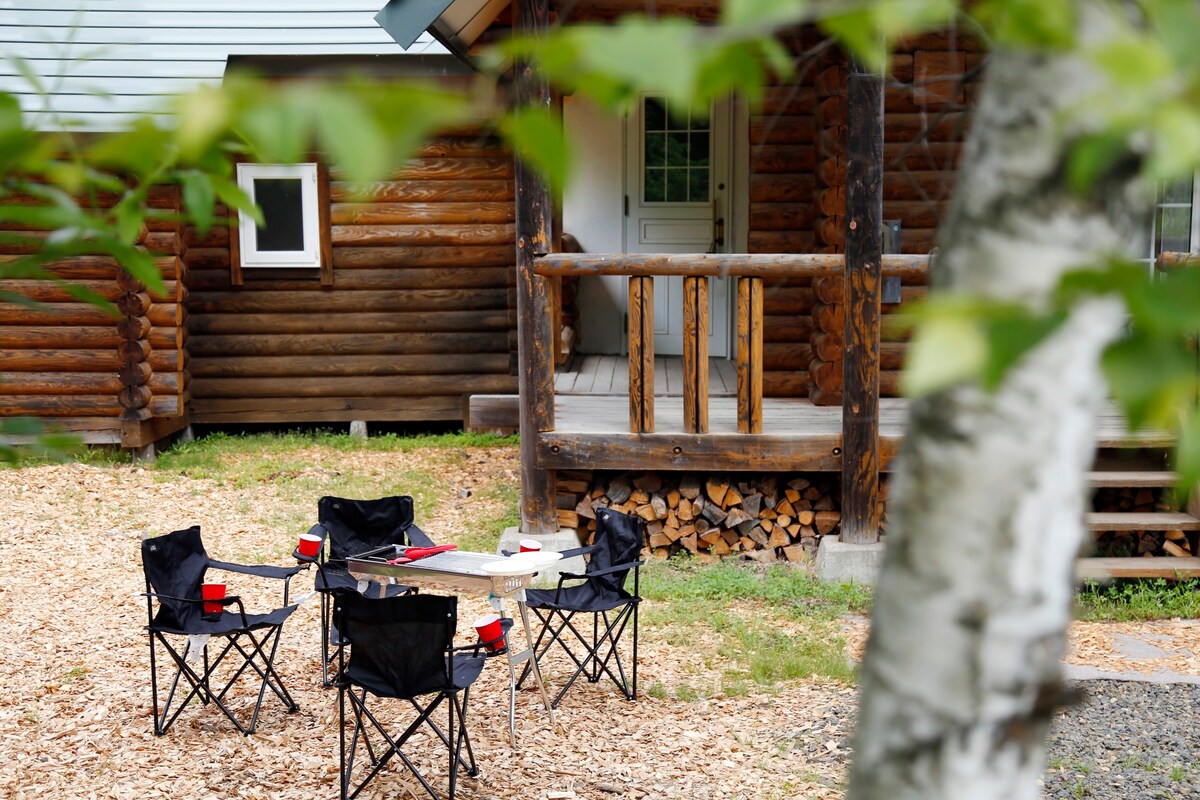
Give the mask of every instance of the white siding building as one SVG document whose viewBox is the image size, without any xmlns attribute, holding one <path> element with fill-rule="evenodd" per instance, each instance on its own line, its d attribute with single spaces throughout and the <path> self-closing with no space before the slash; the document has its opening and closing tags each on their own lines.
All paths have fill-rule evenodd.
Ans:
<svg viewBox="0 0 1200 800">
<path fill-rule="evenodd" d="M 0 4 L 0 90 L 16 95 L 37 126 L 47 129 L 75 126 L 98 130 L 120 128 L 132 115 L 165 109 L 171 95 L 221 81 L 231 57 L 350 56 L 357 61 L 375 56 L 445 56 L 447 50 L 425 33 L 405 52 L 373 19 L 385 0 L 136 0 L 9 0 Z M 27 70 L 37 77 L 33 83 L 22 72 Z"/>
</svg>

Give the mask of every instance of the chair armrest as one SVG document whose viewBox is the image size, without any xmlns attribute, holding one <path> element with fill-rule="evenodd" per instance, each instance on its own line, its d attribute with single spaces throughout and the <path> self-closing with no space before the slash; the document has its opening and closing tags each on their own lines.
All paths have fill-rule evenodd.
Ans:
<svg viewBox="0 0 1200 800">
<path fill-rule="evenodd" d="M 317 523 L 308 530 L 306 534 L 319 537 L 321 541 L 317 554 L 313 556 L 305 556 L 300 554 L 299 547 L 295 548 L 292 554 L 296 561 L 306 567 L 310 564 L 318 562 L 322 557 L 324 553 L 324 547 L 328 537 L 328 532 L 322 523 Z"/>
<path fill-rule="evenodd" d="M 614 573 L 638 568 L 645 563 L 642 561 L 635 561 L 611 566 L 607 568 L 593 571 L 584 575 L 578 577 L 593 577 L 606 575 Z"/>
<path fill-rule="evenodd" d="M 432 539 L 421 529 L 414 523 L 405 528 L 405 533 L 410 546 L 423 547 L 431 547 L 436 545 Z"/>
<path fill-rule="evenodd" d="M 291 567 L 285 567 L 270 565 L 244 565 L 231 562 L 225 562 L 209 559 L 208 566 L 230 572 L 251 575 L 257 577 L 284 580 L 283 605 L 289 604 L 290 586 L 291 577 L 308 568 L 306 564 L 302 564 Z"/>
<path fill-rule="evenodd" d="M 266 578 L 285 580 L 306 569 L 304 565 L 299 565 L 291 567 L 286 567 L 271 565 L 247 565 L 209 559 L 208 566 L 230 572 L 245 574 Z"/>
<path fill-rule="evenodd" d="M 146 592 L 142 594 L 147 597 L 160 600 L 165 599 L 191 604 L 218 603 L 223 606 L 227 606 L 236 604 L 238 608 L 238 612 L 241 618 L 243 627 L 248 627 L 248 621 L 244 607 L 240 596 L 234 595 L 229 595 L 220 599 L 187 598 L 167 595 L 153 592 Z"/>
</svg>

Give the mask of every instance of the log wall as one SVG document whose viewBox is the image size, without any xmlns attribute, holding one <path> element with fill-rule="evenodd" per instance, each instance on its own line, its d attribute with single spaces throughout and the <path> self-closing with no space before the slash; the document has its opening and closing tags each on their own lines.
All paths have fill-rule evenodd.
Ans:
<svg viewBox="0 0 1200 800">
<path fill-rule="evenodd" d="M 899 45 L 885 83 L 884 122 L 883 220 L 901 223 L 900 252 L 917 254 L 930 253 L 950 194 L 984 55 L 980 43 L 959 34 L 940 32 L 915 38 Z M 828 112 L 818 122 L 817 216 L 814 224 L 818 250 L 841 252 L 844 244 L 845 173 L 844 152 L 845 145 L 844 108 L 846 66 L 827 53 L 818 72 L 818 108 Z M 840 279 L 830 278 L 817 281 L 809 324 L 808 396 L 817 404 L 841 403 L 844 337 Z M 903 275 L 901 304 L 884 304 L 881 355 L 881 396 L 898 396 L 905 342 L 887 318 L 927 291 L 928 275 Z"/>
<path fill-rule="evenodd" d="M 749 120 L 749 216 L 748 251 L 752 253 L 814 253 L 815 177 L 817 164 L 816 75 L 812 65 L 798 55 L 795 79 L 787 79 L 766 88 L 762 108 L 753 111 Z M 803 277 L 764 285 L 763 364 L 763 394 L 770 397 L 807 395 L 809 386 L 807 367 L 812 354 L 807 344 L 812 332 L 811 314 L 812 300 L 811 280 Z M 785 39 L 797 55 L 816 40 L 807 34 L 798 33 Z"/>
<path fill-rule="evenodd" d="M 80 434 L 86 442 L 141 446 L 139 425 L 154 418 L 179 418 L 185 414 L 187 384 L 184 319 L 183 244 L 177 221 L 150 221 L 138 244 L 153 256 L 166 284 L 163 294 L 154 293 L 124 272 L 112 257 L 81 256 L 48 265 L 48 271 L 58 278 L 88 288 L 117 306 L 114 313 L 78 301 L 56 280 L 0 279 L 0 289 L 36 302 L 32 307 L 17 303 L 0 303 L 0 416 L 31 416 L 53 418 L 54 426 Z M 14 256 L 35 251 L 45 232 L 7 230 L 0 246 L 0 259 L 11 260 Z M 149 206 L 177 214 L 181 205 L 176 187 L 158 187 L 150 192 Z M 97 200 L 101 207 L 116 200 L 102 195 Z M 23 198 L 9 196 L 4 202 L 21 202 Z"/>
<path fill-rule="evenodd" d="M 462 420 L 465 394 L 516 393 L 515 346 L 513 160 L 493 142 L 473 136 L 446 136 L 425 147 L 406 169 L 387 180 L 356 188 L 333 176 L 331 184 L 332 285 L 322 286 L 316 270 L 244 270 L 243 285 L 231 285 L 229 229 L 217 227 L 202 239 L 189 230 L 187 307 L 195 420 L 203 422 L 277 422 Z"/>
</svg>

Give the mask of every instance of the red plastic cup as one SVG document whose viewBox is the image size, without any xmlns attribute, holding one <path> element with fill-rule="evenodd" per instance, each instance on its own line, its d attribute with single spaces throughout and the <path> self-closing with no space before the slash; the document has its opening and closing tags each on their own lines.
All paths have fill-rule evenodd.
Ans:
<svg viewBox="0 0 1200 800">
<path fill-rule="evenodd" d="M 534 552 L 542 550 L 542 544 L 536 540 L 527 538 L 519 541 L 519 552 Z"/>
<path fill-rule="evenodd" d="M 317 556 L 320 550 L 322 543 L 322 538 L 316 535 L 306 533 L 300 535 L 299 540 L 298 549 L 299 555 L 308 558 L 313 558 Z"/>
<path fill-rule="evenodd" d="M 496 614 L 489 614 L 478 618 L 473 624 L 482 642 L 486 643 L 489 650 L 494 651 L 498 650 L 505 646 L 503 639 L 503 630 L 500 616 Z"/>
<path fill-rule="evenodd" d="M 226 597 L 226 584 L 204 583 L 201 587 L 201 591 L 202 599 L 206 601 L 211 600 L 213 601 L 222 600 Z M 202 605 L 204 615 L 212 615 L 219 616 L 223 610 L 223 605 L 218 602 L 204 602 Z"/>
</svg>

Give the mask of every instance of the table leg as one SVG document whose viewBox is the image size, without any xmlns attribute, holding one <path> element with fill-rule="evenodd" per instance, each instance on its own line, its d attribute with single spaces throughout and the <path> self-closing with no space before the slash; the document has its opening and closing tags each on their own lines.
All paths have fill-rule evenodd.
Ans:
<svg viewBox="0 0 1200 800">
<path fill-rule="evenodd" d="M 553 724 L 553 707 L 547 693 L 538 662 L 533 638 L 529 624 L 526 604 L 523 596 L 518 599 L 518 605 L 521 615 L 526 637 L 529 654 L 535 679 L 542 697 L 544 708 L 548 712 L 550 723 Z"/>
</svg>

